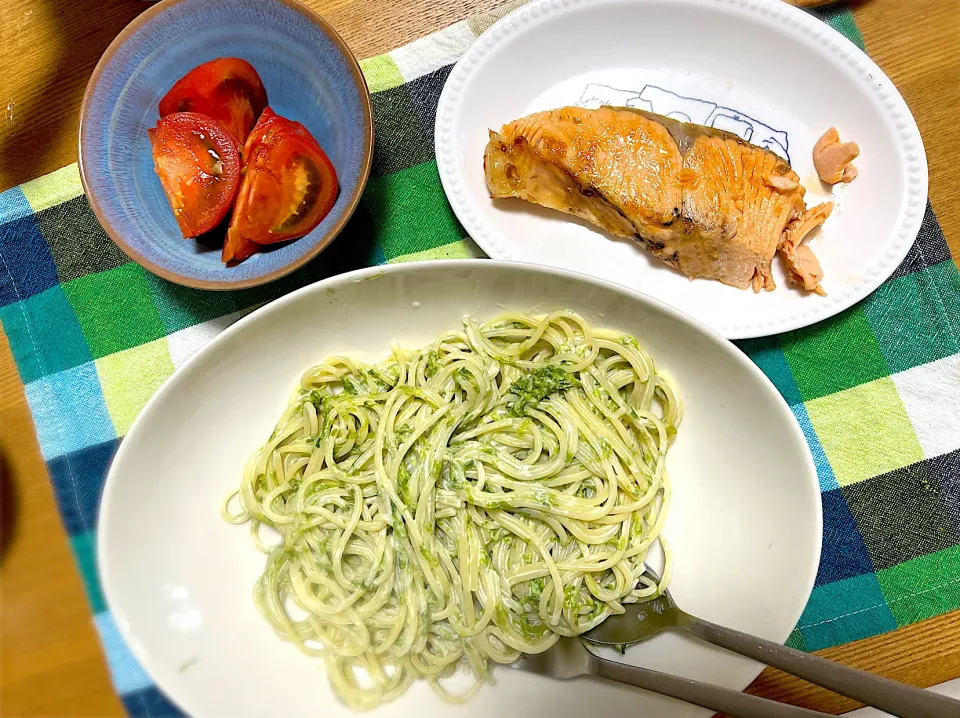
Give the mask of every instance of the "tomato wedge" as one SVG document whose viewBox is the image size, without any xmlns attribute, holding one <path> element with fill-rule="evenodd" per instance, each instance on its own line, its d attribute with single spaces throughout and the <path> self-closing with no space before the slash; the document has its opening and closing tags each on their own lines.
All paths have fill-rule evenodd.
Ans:
<svg viewBox="0 0 960 718">
<path fill-rule="evenodd" d="M 179 226 L 185 238 L 193 238 L 216 227 L 228 213 L 240 185 L 240 157 L 237 142 L 215 120 L 202 114 L 183 112 L 168 115 L 160 119 L 156 127 L 147 131 L 151 142 L 155 168 Z"/>
<path fill-rule="evenodd" d="M 244 173 L 223 251 L 223 261 L 242 259 L 256 251 L 256 245 L 269 244 L 303 236 L 318 226 L 334 205 L 338 190 L 336 171 L 321 147 L 304 126 L 275 114 L 270 108 L 266 108 L 247 140 L 244 150 Z"/>
<path fill-rule="evenodd" d="M 275 113 L 270 107 L 266 107 L 263 111 L 253 130 L 249 135 L 243 147 L 243 152 L 245 156 L 253 150 L 254 146 L 262 144 L 271 136 L 275 138 L 285 132 L 298 134 L 309 139 L 314 139 L 307 129 L 300 123 L 290 120 Z"/>
<path fill-rule="evenodd" d="M 238 143 L 243 144 L 267 103 L 267 96 L 261 80 L 254 67 L 247 61 L 237 58 L 219 58 L 200 65 L 179 80 L 159 102 L 159 112 L 161 117 L 178 112 L 196 112 L 207 115 L 217 120 L 234 136 Z"/>
</svg>

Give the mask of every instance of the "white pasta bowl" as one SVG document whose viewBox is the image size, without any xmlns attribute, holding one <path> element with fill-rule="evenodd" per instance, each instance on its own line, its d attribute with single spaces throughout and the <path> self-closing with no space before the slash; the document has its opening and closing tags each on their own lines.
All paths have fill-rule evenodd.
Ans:
<svg viewBox="0 0 960 718">
<path fill-rule="evenodd" d="M 281 640 L 254 606 L 253 587 L 264 566 L 265 557 L 254 549 L 246 528 L 229 525 L 220 516 L 221 501 L 238 485 L 245 459 L 268 437 L 304 370 L 335 353 L 374 363 L 386 357 L 392 342 L 417 349 L 445 330 L 459 327 L 465 314 L 484 320 L 511 308 L 536 313 L 569 307 L 594 324 L 632 333 L 677 384 L 685 406 L 684 420 L 667 460 L 674 493 L 665 533 L 675 553 L 672 593 L 683 608 L 705 618 L 776 641 L 784 641 L 796 623 L 812 589 L 819 558 L 822 528 L 818 485 L 812 460 L 799 426 L 773 385 L 736 347 L 680 312 L 626 288 L 564 271 L 519 264 L 480 260 L 405 264 L 351 272 L 302 289 L 250 314 L 222 333 L 177 370 L 145 407 L 118 451 L 106 483 L 99 520 L 99 563 L 105 595 L 123 636 L 158 686 L 193 716 L 352 715 L 332 694 L 321 663 Z M 622 686 L 591 680 L 560 683 L 514 670 L 496 669 L 496 681 L 460 707 L 443 704 L 426 684 L 416 683 L 404 696 L 373 711 L 375 716 L 522 715 L 530 718 L 592 714 L 650 715 L 667 718 L 710 714 L 700 709 Z M 735 689 L 743 689 L 759 672 L 760 665 L 679 635 L 664 634 L 627 651 L 625 661 Z"/>
</svg>

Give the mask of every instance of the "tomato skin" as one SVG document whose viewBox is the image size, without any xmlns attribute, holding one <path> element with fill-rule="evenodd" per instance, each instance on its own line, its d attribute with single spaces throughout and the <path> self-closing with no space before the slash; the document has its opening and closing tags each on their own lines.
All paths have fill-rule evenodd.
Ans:
<svg viewBox="0 0 960 718">
<path fill-rule="evenodd" d="M 267 95 L 259 75 L 250 63 L 239 58 L 219 58 L 197 66 L 175 84 L 160 101 L 159 110 L 161 117 L 178 112 L 195 112 L 207 115 L 218 120 L 234 137 L 242 145 L 267 104 Z"/>
<path fill-rule="evenodd" d="M 169 115 L 160 119 L 155 128 L 148 130 L 152 148 L 155 168 L 184 238 L 192 238 L 215 228 L 229 212 L 240 185 L 240 159 L 238 143 L 212 118 L 200 114 L 183 112 Z"/>
<path fill-rule="evenodd" d="M 304 126 L 276 114 L 267 107 L 247 140 L 244 150 L 244 173 L 228 232 L 227 244 L 234 248 L 244 247 L 244 241 L 265 245 L 304 236 L 318 226 L 334 205 L 338 191 L 336 171 L 324 151 Z"/>
</svg>

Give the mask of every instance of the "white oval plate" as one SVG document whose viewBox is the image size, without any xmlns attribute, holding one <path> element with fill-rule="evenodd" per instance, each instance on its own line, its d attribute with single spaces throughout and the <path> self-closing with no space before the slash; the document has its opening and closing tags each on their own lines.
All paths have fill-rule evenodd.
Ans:
<svg viewBox="0 0 960 718">
<path fill-rule="evenodd" d="M 192 716 L 352 716 L 331 694 L 321 661 L 306 656 L 277 636 L 253 604 L 252 588 L 266 561 L 252 546 L 247 528 L 228 525 L 219 515 L 220 501 L 238 485 L 246 457 L 268 437 L 303 371 L 331 354 L 346 354 L 373 362 L 387 356 L 392 341 L 419 348 L 444 330 L 460 326 L 464 313 L 486 319 L 510 308 L 540 311 L 569 307 L 598 324 L 633 332 L 678 384 L 685 404 L 685 419 L 668 459 L 675 497 L 665 530 L 676 556 L 672 590 L 681 606 L 705 618 L 783 642 L 797 621 L 813 586 L 821 544 L 821 508 L 814 466 L 801 431 L 779 393 L 746 356 L 716 334 L 658 302 L 603 281 L 556 270 L 484 260 L 457 260 L 374 268 L 329 279 L 275 301 L 228 328 L 175 373 L 149 402 L 122 443 L 108 475 L 99 518 L 99 563 L 105 595 L 123 636 L 160 687 Z M 375 710 L 375 716 L 500 716 L 643 715 L 677 718 L 710 713 L 633 689 L 600 682 L 559 683 L 509 669 L 496 670 L 497 681 L 463 706 L 444 705 L 426 684 L 417 684 L 401 699 Z M 678 635 L 662 635 L 627 652 L 626 660 L 736 689 L 744 688 L 760 671 L 760 665 Z"/>
<path fill-rule="evenodd" d="M 453 69 L 440 98 L 436 126 L 436 154 L 444 190 L 463 226 L 489 256 L 581 271 L 643 291 L 685 311 L 730 339 L 768 335 L 812 324 L 845 309 L 869 294 L 893 272 L 912 245 L 920 226 L 927 196 L 927 165 L 921 138 L 909 110 L 890 80 L 866 55 L 826 24 L 779 0 L 535 0 L 496 23 L 475 42 Z M 807 188 L 808 207 L 832 195 L 839 206 L 811 244 L 824 267 L 826 298 L 790 287 L 778 259 L 774 263 L 777 290 L 756 295 L 704 279 L 692 282 L 632 243 L 615 239 L 589 224 L 517 199 L 490 200 L 481 163 L 489 129 L 530 113 L 571 104 L 597 106 L 602 103 L 633 106 L 731 131 L 788 157 Z M 817 179 L 810 152 L 819 135 L 835 124 L 843 139 L 860 143 L 859 178 L 832 191 Z"/>
</svg>

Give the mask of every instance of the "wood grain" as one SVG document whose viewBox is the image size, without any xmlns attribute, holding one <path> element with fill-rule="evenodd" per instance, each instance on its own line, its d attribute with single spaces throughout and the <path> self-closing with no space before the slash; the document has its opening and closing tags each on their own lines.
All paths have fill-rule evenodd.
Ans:
<svg viewBox="0 0 960 718">
<path fill-rule="evenodd" d="M 25 400 L 6 337 L 0 336 L 0 521 L 3 539 L 0 552 L 0 716 L 111 716 L 124 714 L 119 699 L 112 691 L 83 590 L 54 501 Z"/>
<path fill-rule="evenodd" d="M 0 476 L 0 655 L 0 714 L 7 716 L 120 716 L 123 709 L 112 689 L 34 435 L 22 387 L 5 339 L 0 340 L 0 457 L 6 457 L 6 470 Z M 137 0 L 0 0 L 0 104 L 6 109 L 0 133 L 0 190 L 75 162 L 76 117 L 85 84 L 99 56 L 124 25 L 149 5 Z M 953 115 L 960 104 L 960 19 L 956 0 L 871 0 L 858 4 L 854 12 L 871 55 L 898 86 L 917 118 L 930 162 L 930 195 L 955 258 L 960 256 L 960 176 L 951 167 L 960 124 Z M 386 51 L 477 12 L 506 4 L 503 0 L 308 0 L 308 4 L 323 14 L 361 58 Z M 925 687 L 960 675 L 960 611 L 879 636 L 825 651 L 821 655 Z M 768 668 L 751 687 L 749 692 L 832 713 L 854 707 L 853 702 Z"/>
<path fill-rule="evenodd" d="M 960 124 L 957 113 L 960 103 L 960 4 L 957 0 L 874 0 L 858 4 L 854 13 L 871 57 L 895 83 L 916 118 L 927 153 L 929 168 L 929 196 L 955 260 L 960 267 L 960 177 L 954 166 L 953 148 L 960 146 Z"/>
<path fill-rule="evenodd" d="M 914 685 L 926 687 L 960 677 L 960 610 L 902 628 L 894 632 L 817 652 L 820 656 Z M 747 692 L 783 702 L 836 714 L 854 709 L 861 704 L 769 667 L 751 685 Z"/>
<path fill-rule="evenodd" d="M 90 74 L 103 51 L 116 34 L 148 5 L 137 0 L 78 0 L 67 2 L 56 0 L 0 0 L 0 24 L 3 42 L 0 46 L 0 100 L 4 113 L 2 132 L 0 136 L 0 190 L 21 183 L 76 161 L 77 120 L 81 98 Z"/>
</svg>

